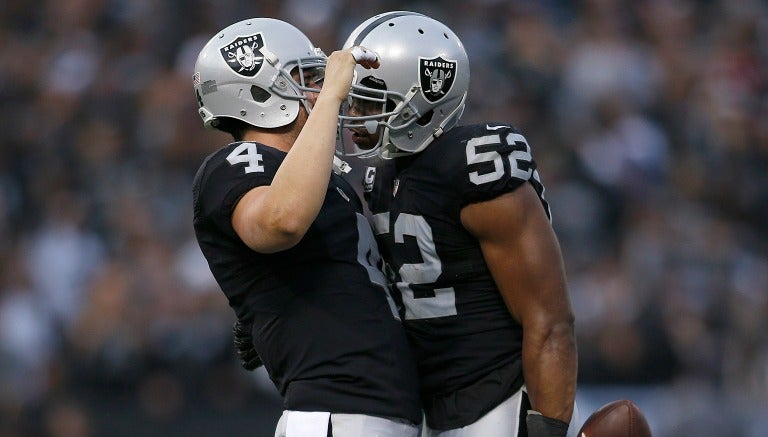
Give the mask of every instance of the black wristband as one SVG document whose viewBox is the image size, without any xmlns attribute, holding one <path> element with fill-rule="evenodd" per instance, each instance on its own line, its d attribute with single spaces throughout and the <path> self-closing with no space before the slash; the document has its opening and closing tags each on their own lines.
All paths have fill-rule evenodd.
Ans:
<svg viewBox="0 0 768 437">
<path fill-rule="evenodd" d="M 541 415 L 541 414 L 529 412 L 526 418 L 528 433 L 528 437 L 565 437 L 569 428 L 569 424 L 560 420 Z"/>
</svg>

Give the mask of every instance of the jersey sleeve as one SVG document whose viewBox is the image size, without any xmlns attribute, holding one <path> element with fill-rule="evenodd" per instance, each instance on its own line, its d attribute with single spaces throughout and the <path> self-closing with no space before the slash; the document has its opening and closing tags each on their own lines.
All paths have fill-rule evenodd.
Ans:
<svg viewBox="0 0 768 437">
<path fill-rule="evenodd" d="M 464 147 L 464 159 L 462 173 L 462 197 L 464 205 L 489 200 L 505 193 L 513 191 L 524 183 L 529 181 L 533 178 L 536 171 L 536 164 L 532 156 L 530 147 L 524 136 L 508 125 L 475 125 L 466 129 L 464 133 L 465 137 L 460 142 Z"/>
<path fill-rule="evenodd" d="M 218 229 L 232 233 L 231 216 L 233 209 L 241 197 L 254 187 L 270 185 L 285 154 L 257 143 L 233 143 L 209 156 L 201 167 L 196 176 L 193 188 L 195 221 L 206 221 L 215 225 Z"/>
</svg>

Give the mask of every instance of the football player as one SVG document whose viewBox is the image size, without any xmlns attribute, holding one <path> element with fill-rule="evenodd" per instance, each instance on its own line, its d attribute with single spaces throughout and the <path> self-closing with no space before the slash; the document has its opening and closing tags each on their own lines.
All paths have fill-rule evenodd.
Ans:
<svg viewBox="0 0 768 437">
<path fill-rule="evenodd" d="M 378 64 L 375 54 L 358 47 L 335 52 L 327 58 L 298 29 L 280 20 L 255 18 L 233 24 L 214 35 L 199 53 L 192 79 L 203 125 L 230 133 L 235 141 L 208 155 L 196 175 L 193 188 L 194 224 L 197 240 L 216 279 L 238 319 L 235 331 L 239 352 L 249 368 L 263 364 L 283 398 L 285 410 L 278 423 L 275 436 L 416 436 L 422 416 L 418 395 L 415 362 L 395 306 L 388 292 L 371 226 L 362 213 L 362 203 L 350 186 L 333 168 L 338 113 L 342 100 L 347 97 L 355 65 L 374 69 Z"/>
<path fill-rule="evenodd" d="M 426 421 L 425 436 L 464 437 L 515 436 L 565 436 L 574 415 L 577 369 L 574 322 L 559 244 L 550 222 L 550 212 L 531 149 L 525 137 L 510 124 L 494 122 L 457 127 L 465 105 L 470 75 L 468 57 L 458 36 L 442 23 L 418 13 L 399 11 L 374 16 L 361 24 L 351 34 L 343 47 L 364 46 L 379 54 L 381 66 L 373 72 L 356 66 L 356 77 L 340 121 L 340 155 L 383 158 L 365 171 L 364 189 L 382 254 L 393 273 L 393 283 L 400 293 L 404 323 L 416 352 Z"/>
</svg>

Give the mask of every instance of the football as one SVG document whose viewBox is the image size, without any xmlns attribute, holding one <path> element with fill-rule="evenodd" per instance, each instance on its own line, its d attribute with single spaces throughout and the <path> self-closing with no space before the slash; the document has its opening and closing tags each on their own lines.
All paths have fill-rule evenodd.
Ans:
<svg viewBox="0 0 768 437">
<path fill-rule="evenodd" d="M 649 425 L 644 415 L 638 406 L 630 400 L 616 400 L 606 404 L 598 409 L 586 419 L 578 434 L 578 437 L 651 437 L 651 433 Z"/>
</svg>

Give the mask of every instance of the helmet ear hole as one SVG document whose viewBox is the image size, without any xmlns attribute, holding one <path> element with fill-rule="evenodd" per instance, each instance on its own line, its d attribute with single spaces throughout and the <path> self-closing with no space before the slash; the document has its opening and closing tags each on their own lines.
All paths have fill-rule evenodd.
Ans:
<svg viewBox="0 0 768 437">
<path fill-rule="evenodd" d="M 250 89 L 251 97 L 252 95 L 253 100 L 259 103 L 263 103 L 267 101 L 272 95 L 266 90 L 256 85 L 252 85 Z"/>
</svg>

